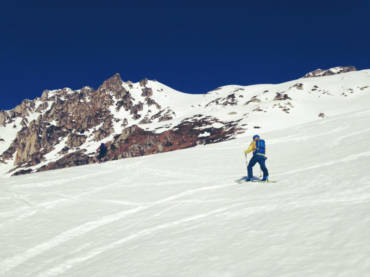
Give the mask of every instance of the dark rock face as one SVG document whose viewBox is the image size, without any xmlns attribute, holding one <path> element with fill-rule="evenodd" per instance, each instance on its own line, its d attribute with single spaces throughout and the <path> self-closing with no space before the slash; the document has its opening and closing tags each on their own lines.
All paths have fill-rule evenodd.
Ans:
<svg viewBox="0 0 370 277">
<path fill-rule="evenodd" d="M 221 98 L 221 97 L 214 100 L 208 103 L 205 107 L 212 106 L 210 105 L 215 105 L 230 106 L 237 105 L 237 101 L 235 93 L 232 93 L 225 97 Z"/>
<path fill-rule="evenodd" d="M 66 88 L 58 90 L 44 90 L 40 98 L 33 100 L 25 100 L 13 110 L 7 111 L 0 111 L 0 125 L 18 129 L 17 135 L 0 157 L 1 162 L 14 161 L 13 175 L 20 175 L 34 172 L 94 163 L 97 161 L 95 152 L 87 153 L 86 143 L 104 141 L 108 151 L 103 161 L 140 156 L 186 148 L 201 144 L 213 143 L 231 139 L 233 135 L 241 130 L 238 126 L 238 122 L 221 122 L 216 118 L 199 115 L 185 119 L 173 127 L 170 121 L 176 117 L 176 113 L 169 107 L 162 108 L 153 97 L 153 88 L 149 86 L 150 82 L 146 79 L 140 80 L 139 85 L 140 94 L 138 98 L 130 93 L 134 85 L 130 82 L 124 83 L 119 74 L 115 74 L 101 85 L 96 91 L 88 86 L 76 91 Z M 136 120 L 140 124 L 149 124 L 155 122 L 170 122 L 162 126 L 163 130 L 148 131 L 137 125 L 128 126 L 131 120 Z M 236 97 L 233 93 L 224 98 L 217 100 L 222 105 L 236 105 L 237 101 Z M 48 154 L 58 157 L 56 161 L 48 162 Z M 124 113 L 124 117 L 116 118 L 114 113 Z M 119 133 L 115 133 L 118 125 L 122 128 Z M 152 114 L 145 114 L 149 110 L 153 110 Z M 218 124 L 218 128 L 212 127 L 214 123 Z M 254 102 L 260 101 L 254 98 Z"/>
<path fill-rule="evenodd" d="M 358 70 L 353 66 L 339 66 L 341 67 L 337 67 L 331 68 L 327 70 L 317 69 L 304 75 L 303 79 L 304 78 L 318 77 L 334 75 L 349 72 Z"/>
<path fill-rule="evenodd" d="M 118 99 L 122 99 L 128 92 L 122 85 L 122 80 L 119 74 L 117 72 L 115 75 L 107 80 L 98 88 L 98 92 L 102 94 L 113 92 L 115 98 Z"/>
<path fill-rule="evenodd" d="M 129 93 L 124 89 L 120 76 L 116 74 L 101 85 L 97 91 L 87 87 L 77 91 L 73 91 L 69 89 L 63 89 L 55 91 L 51 91 L 45 90 L 40 98 L 33 101 L 27 100 L 23 101 L 21 105 L 10 111 L 4 111 L 0 112 L 0 124 L 3 125 L 11 123 L 17 118 L 22 118 L 22 124 L 23 128 L 18 132 L 16 137 L 9 147 L 0 157 L 3 160 L 9 160 L 15 157 L 14 162 L 15 166 L 29 166 L 36 165 L 44 160 L 44 155 L 52 151 L 61 140 L 66 139 L 66 147 L 70 149 L 77 148 L 86 142 L 87 138 L 84 133 L 95 128 L 94 137 L 96 141 L 106 138 L 113 133 L 112 123 L 113 117 L 109 109 L 113 103 L 113 97 L 122 101 L 124 106 L 128 109 L 132 108 L 130 113 L 135 114 L 141 108 L 133 106 Z M 26 118 L 31 110 L 40 114 L 38 118 L 29 123 Z M 67 152 L 66 148 L 62 151 Z M 63 165 L 61 162 L 57 165 Z"/>
<path fill-rule="evenodd" d="M 301 83 L 297 83 L 293 85 L 293 87 L 299 90 L 303 90 L 303 84 Z"/>
<path fill-rule="evenodd" d="M 277 92 L 275 98 L 274 96 L 274 101 L 280 101 L 287 100 L 291 100 L 291 98 L 287 95 L 289 94 L 285 94 L 283 93 Z"/>
<path fill-rule="evenodd" d="M 321 112 L 321 113 L 318 114 L 318 117 L 323 118 L 325 118 L 325 114 Z"/>
<path fill-rule="evenodd" d="M 114 160 L 124 158 L 140 156 L 176 150 L 191 147 L 200 144 L 208 144 L 223 141 L 231 138 L 239 128 L 237 126 L 237 122 L 232 122 L 224 123 L 224 127 L 218 128 L 211 127 L 201 128 L 209 125 L 210 122 L 216 122 L 216 120 L 212 118 L 205 118 L 201 119 L 191 119 L 185 120 L 170 130 L 165 131 L 161 133 L 155 133 L 146 131 L 135 125 L 126 129 L 119 135 L 115 137 L 113 141 L 107 143 L 108 150 L 105 159 L 108 160 Z M 209 135 L 205 137 L 201 136 L 201 133 L 208 133 Z"/>
<path fill-rule="evenodd" d="M 252 98 L 245 103 L 245 105 L 247 105 L 251 103 L 259 103 L 262 101 L 255 96 L 252 97 Z"/>
<path fill-rule="evenodd" d="M 124 129 L 122 133 L 115 136 L 113 140 L 107 143 L 107 152 L 102 161 L 107 161 L 153 154 L 187 148 L 195 146 L 199 144 L 206 144 L 219 142 L 230 139 L 236 132 L 241 130 L 238 126 L 237 122 L 220 123 L 217 119 L 207 117 L 202 119 L 190 118 L 185 120 L 171 130 L 168 130 L 158 134 L 144 130 L 136 125 Z M 83 150 L 68 154 L 57 161 L 48 164 L 41 167 L 36 171 L 44 171 L 49 170 L 96 163 L 97 161 L 96 157 L 87 155 Z M 33 171 L 29 169 L 23 170 L 16 171 L 13 175 L 29 174 Z M 207 127 L 211 123 L 217 123 L 225 125 L 219 128 Z M 71 136 L 70 134 L 69 138 L 74 137 L 79 145 L 81 137 L 84 140 L 83 136 Z M 203 133 L 207 133 L 207 136 L 199 136 Z M 74 140 L 70 139 L 71 143 Z"/>
<path fill-rule="evenodd" d="M 6 122 L 8 118 L 8 114 L 4 111 L 0 111 L 0 126 L 5 126 L 5 122 Z"/>
<path fill-rule="evenodd" d="M 81 165 L 85 165 L 94 162 L 94 159 L 83 153 L 81 152 L 83 151 L 79 151 L 67 155 L 55 162 L 49 163 L 49 164 L 38 169 L 37 171 L 43 171 L 55 169 L 63 168 Z"/>
<path fill-rule="evenodd" d="M 66 143 L 69 148 L 75 148 L 80 146 L 86 141 L 87 137 L 83 135 L 73 134 L 73 133 L 68 136 L 68 138 L 67 143 Z"/>
<path fill-rule="evenodd" d="M 22 175 L 32 173 L 32 169 L 27 169 L 25 170 L 21 170 L 17 171 L 12 175 L 15 176 Z"/>
</svg>

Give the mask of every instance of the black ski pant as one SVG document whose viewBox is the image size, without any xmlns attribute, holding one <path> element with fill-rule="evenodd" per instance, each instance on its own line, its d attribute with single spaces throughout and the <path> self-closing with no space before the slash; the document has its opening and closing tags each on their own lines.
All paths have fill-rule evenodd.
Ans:
<svg viewBox="0 0 370 277">
<path fill-rule="evenodd" d="M 268 171 L 265 164 L 266 158 L 266 157 L 259 155 L 254 155 L 250 161 L 247 168 L 248 168 L 248 178 L 252 178 L 253 176 L 253 168 L 256 163 L 258 163 L 259 164 L 261 169 L 263 173 L 263 177 L 265 178 L 269 176 Z"/>
</svg>

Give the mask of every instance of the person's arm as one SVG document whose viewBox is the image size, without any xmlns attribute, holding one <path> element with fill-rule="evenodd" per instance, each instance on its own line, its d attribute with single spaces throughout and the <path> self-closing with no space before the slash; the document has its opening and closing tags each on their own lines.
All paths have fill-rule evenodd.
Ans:
<svg viewBox="0 0 370 277">
<path fill-rule="evenodd" d="M 251 143 L 248 148 L 248 149 L 245 150 L 244 153 L 246 155 L 251 152 L 255 150 L 256 148 L 255 142 L 254 141 L 252 142 Z"/>
</svg>

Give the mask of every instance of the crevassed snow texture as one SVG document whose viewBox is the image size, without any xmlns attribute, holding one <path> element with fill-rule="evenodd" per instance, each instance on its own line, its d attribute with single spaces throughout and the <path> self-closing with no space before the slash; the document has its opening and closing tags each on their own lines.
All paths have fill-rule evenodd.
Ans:
<svg viewBox="0 0 370 277">
<path fill-rule="evenodd" d="M 245 174 L 245 162 L 242 153 L 250 141 L 245 138 L 232 141 L 161 154 L 10 178 L 1 179 L 0 194 L 0 276 L 12 277 L 81 276 L 268 276 L 368 276 L 370 269 L 370 174 L 369 170 L 370 158 L 370 109 L 367 109 L 264 134 L 268 149 L 268 166 L 272 179 L 279 183 L 254 183 L 238 185 L 234 181 Z M 255 167 L 255 175 L 259 176 L 259 169 Z"/>
</svg>

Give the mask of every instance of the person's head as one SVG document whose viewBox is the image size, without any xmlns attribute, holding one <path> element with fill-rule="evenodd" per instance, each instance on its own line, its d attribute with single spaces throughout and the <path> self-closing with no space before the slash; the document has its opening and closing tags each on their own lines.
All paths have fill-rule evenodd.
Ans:
<svg viewBox="0 0 370 277">
<path fill-rule="evenodd" d="M 260 136 L 256 134 L 256 135 L 253 136 L 253 140 L 256 141 L 260 139 Z"/>
</svg>

